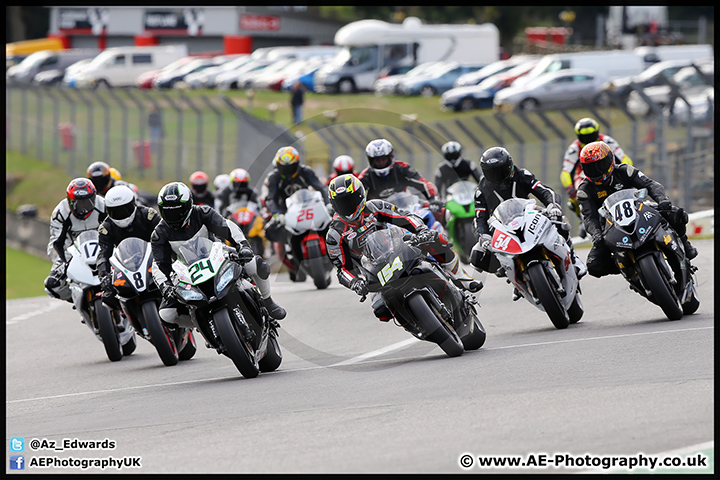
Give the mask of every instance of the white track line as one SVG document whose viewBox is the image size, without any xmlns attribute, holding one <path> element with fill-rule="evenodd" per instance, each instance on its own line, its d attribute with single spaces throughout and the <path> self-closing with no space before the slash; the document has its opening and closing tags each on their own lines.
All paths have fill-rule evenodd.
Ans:
<svg viewBox="0 0 720 480">
<path fill-rule="evenodd" d="M 31 312 L 26 313 L 12 318 L 6 321 L 6 325 L 14 324 L 21 321 L 37 316 L 47 313 L 55 309 L 60 306 L 64 303 L 59 300 L 51 300 L 46 307 L 37 309 Z"/>
</svg>

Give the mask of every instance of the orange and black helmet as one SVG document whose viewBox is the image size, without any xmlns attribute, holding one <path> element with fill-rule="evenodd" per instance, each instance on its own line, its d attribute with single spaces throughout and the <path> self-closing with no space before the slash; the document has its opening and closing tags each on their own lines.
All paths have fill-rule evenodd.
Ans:
<svg viewBox="0 0 720 480">
<path fill-rule="evenodd" d="M 601 141 L 597 141 L 588 144 L 580 151 L 580 160 L 583 171 L 586 177 L 591 181 L 597 185 L 603 185 L 609 180 L 614 169 L 615 159 L 610 147 L 605 143 Z"/>
</svg>

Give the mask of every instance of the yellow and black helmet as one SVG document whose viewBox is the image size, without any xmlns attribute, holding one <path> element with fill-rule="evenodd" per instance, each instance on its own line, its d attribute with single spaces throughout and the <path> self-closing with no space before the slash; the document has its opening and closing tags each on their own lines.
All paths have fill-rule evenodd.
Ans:
<svg viewBox="0 0 720 480">
<path fill-rule="evenodd" d="M 363 184 L 358 178 L 351 174 L 345 174 L 334 178 L 330 183 L 328 188 L 331 202 L 334 210 L 341 218 L 347 221 L 354 221 L 358 219 L 366 203 L 366 192 Z"/>
<path fill-rule="evenodd" d="M 575 132 L 579 141 L 583 146 L 596 141 L 599 139 L 599 125 L 593 118 L 586 117 L 579 120 L 575 125 Z"/>
</svg>

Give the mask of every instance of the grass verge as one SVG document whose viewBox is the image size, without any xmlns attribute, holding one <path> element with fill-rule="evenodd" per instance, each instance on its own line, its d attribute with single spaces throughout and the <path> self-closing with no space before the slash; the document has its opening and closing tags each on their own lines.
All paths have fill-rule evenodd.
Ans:
<svg viewBox="0 0 720 480">
<path fill-rule="evenodd" d="M 42 296 L 48 295 L 44 290 L 44 280 L 47 276 L 52 264 L 49 260 L 44 260 L 19 250 L 11 248 L 6 246 L 6 300 Z"/>
</svg>

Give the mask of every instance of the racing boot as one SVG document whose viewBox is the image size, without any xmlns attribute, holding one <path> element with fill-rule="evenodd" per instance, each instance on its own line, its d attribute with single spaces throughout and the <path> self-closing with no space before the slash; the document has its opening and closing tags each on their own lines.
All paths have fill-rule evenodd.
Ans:
<svg viewBox="0 0 720 480">
<path fill-rule="evenodd" d="M 393 318 L 393 314 L 385 304 L 382 299 L 378 294 L 372 303 L 373 312 L 378 319 L 383 322 L 387 322 Z"/>
<path fill-rule="evenodd" d="M 441 263 L 442 267 L 449 275 L 455 284 L 457 286 L 472 293 L 478 292 L 479 290 L 483 288 L 483 284 L 468 275 L 460 265 L 459 260 L 457 255 L 454 255 L 452 260 L 446 263 Z"/>
<path fill-rule="evenodd" d="M 513 291 L 512 300 L 513 302 L 518 300 L 523 297 L 521 293 L 518 289 L 514 287 Z"/>
<path fill-rule="evenodd" d="M 271 317 L 277 320 L 280 320 L 286 317 L 286 310 L 274 302 L 270 295 L 268 297 L 263 299 L 263 303 Z"/>
<path fill-rule="evenodd" d="M 681 239 L 683 243 L 686 257 L 688 260 L 692 260 L 696 257 L 698 253 L 696 248 L 691 244 L 687 236 L 688 235 L 682 235 Z"/>
<path fill-rule="evenodd" d="M 571 255 L 577 278 L 579 280 L 587 274 L 587 268 L 580 258 L 578 256 L 575 251 L 571 238 L 569 236 L 566 240 L 571 252 Z"/>
</svg>

